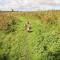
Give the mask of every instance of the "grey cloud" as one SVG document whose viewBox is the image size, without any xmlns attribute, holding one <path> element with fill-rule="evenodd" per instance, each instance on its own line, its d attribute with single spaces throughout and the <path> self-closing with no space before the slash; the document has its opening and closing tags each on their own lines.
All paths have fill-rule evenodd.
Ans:
<svg viewBox="0 0 60 60">
<path fill-rule="evenodd" d="M 2 0 L 0 0 L 0 9 L 6 10 L 10 10 L 12 8 L 16 10 L 31 10 L 44 9 L 51 9 L 50 5 L 51 6 L 55 6 L 60 5 L 60 1 L 59 3 L 60 0 L 59 1 L 53 0 L 4 0 L 2 3 Z"/>
</svg>

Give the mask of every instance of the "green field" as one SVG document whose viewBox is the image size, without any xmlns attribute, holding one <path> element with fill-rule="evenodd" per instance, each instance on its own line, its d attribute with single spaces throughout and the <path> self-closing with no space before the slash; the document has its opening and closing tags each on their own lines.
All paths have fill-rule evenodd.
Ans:
<svg viewBox="0 0 60 60">
<path fill-rule="evenodd" d="M 0 60 L 60 60 L 60 11 L 42 11 L 40 12 L 0 12 Z M 24 25 L 26 21 L 29 21 L 31 25 L 32 29 L 31 28 L 32 32 L 28 32 L 24 30 Z"/>
</svg>

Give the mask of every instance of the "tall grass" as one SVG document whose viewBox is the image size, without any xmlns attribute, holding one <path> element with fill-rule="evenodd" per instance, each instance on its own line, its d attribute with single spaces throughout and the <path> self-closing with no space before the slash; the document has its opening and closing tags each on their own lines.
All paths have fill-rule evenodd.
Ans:
<svg viewBox="0 0 60 60">
<path fill-rule="evenodd" d="M 40 11 L 42 12 L 1 12 L 0 17 L 0 60 L 60 60 L 60 11 L 42 11 L 44 12 Z M 32 27 L 32 32 L 29 32 L 31 33 L 25 31 L 24 28 L 24 24 L 27 22 L 25 21 L 29 21 Z"/>
</svg>

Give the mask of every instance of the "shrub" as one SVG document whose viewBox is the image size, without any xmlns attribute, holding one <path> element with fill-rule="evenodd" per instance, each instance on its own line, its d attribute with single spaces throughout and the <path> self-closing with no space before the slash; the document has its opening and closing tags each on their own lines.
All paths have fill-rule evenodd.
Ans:
<svg viewBox="0 0 60 60">
<path fill-rule="evenodd" d="M 12 21 L 8 23 L 7 22 L 7 26 L 5 30 L 6 33 L 15 32 L 16 30 L 16 20 L 14 19 L 12 19 Z"/>
</svg>

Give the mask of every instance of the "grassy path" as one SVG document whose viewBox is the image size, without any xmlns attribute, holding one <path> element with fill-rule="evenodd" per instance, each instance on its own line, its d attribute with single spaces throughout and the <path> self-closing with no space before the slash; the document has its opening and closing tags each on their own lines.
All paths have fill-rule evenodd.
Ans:
<svg viewBox="0 0 60 60">
<path fill-rule="evenodd" d="M 60 24 L 56 25 L 47 25 L 49 24 L 46 25 L 40 21 L 41 20 L 37 18 L 32 16 L 27 16 L 29 17 L 25 16 L 20 16 L 19 19 L 17 26 L 17 29 L 15 30 L 18 30 L 14 33 L 5 34 L 0 32 L 0 47 L 1 46 L 0 51 L 0 55 L 3 56 L 4 54 L 8 55 L 8 59 L 9 58 L 8 60 L 47 60 L 46 59 L 49 53 L 47 52 L 53 52 L 54 53 L 59 50 L 60 50 L 59 48 L 60 46 L 60 34 L 56 34 L 56 32 L 59 32 L 60 28 Z M 31 23 L 32 27 L 32 32 L 30 33 L 25 31 L 24 29 L 24 25 L 26 21 L 29 21 Z M 1 45 L 2 44 L 2 47 Z"/>
</svg>

